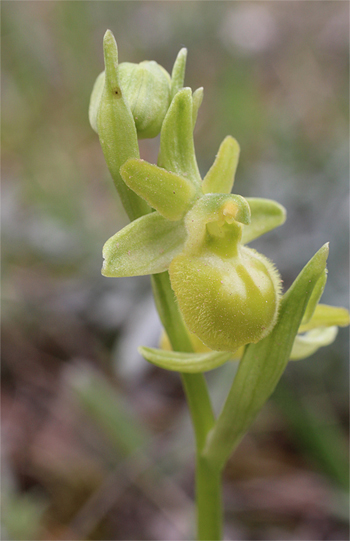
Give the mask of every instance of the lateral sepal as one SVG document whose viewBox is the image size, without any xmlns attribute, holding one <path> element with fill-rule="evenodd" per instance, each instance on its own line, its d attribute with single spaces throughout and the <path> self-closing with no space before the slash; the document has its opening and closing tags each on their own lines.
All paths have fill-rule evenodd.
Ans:
<svg viewBox="0 0 350 541">
<path fill-rule="evenodd" d="M 113 277 L 138 276 L 159 273 L 165 271 L 174 257 L 180 253 L 186 236 L 186 231 L 182 221 L 171 222 L 163 217 L 157 212 L 153 212 L 132 222 L 109 239 L 103 247 L 103 255 L 104 259 L 102 271 L 103 276 Z"/>
</svg>

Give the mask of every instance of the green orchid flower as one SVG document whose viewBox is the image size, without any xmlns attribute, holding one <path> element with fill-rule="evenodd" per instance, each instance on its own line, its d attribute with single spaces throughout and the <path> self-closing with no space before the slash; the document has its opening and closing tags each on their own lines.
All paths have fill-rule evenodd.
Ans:
<svg viewBox="0 0 350 541">
<path fill-rule="evenodd" d="M 131 276 L 160 273 L 167 270 L 182 314 L 189 329 L 213 351 L 232 351 L 243 345 L 260 340 L 270 332 L 276 322 L 280 293 L 280 279 L 278 273 L 268 259 L 244 244 L 285 222 L 285 209 L 276 202 L 263 199 L 245 199 L 239 195 L 231 194 L 239 153 L 238 143 L 230 136 L 224 140 L 213 165 L 202 182 L 198 169 L 193 145 L 193 99 L 191 89 L 185 88 L 178 91 L 173 99 L 162 125 L 160 144 L 161 167 L 136 158 L 130 158 L 120 167 L 120 174 L 125 184 L 148 203 L 155 211 L 136 220 L 108 240 L 103 249 L 104 262 L 102 273 L 106 276 Z"/>
</svg>

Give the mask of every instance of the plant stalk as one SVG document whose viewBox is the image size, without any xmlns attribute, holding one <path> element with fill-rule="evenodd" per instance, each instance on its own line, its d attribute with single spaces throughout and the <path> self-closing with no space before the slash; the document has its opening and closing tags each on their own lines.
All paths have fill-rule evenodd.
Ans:
<svg viewBox="0 0 350 541">
<path fill-rule="evenodd" d="M 204 457 L 197 453 L 196 462 L 196 499 L 197 521 L 197 537 L 198 541 L 222 540 L 222 535 L 223 510 L 222 508 L 222 486 L 221 471 L 213 467 Z"/>
<path fill-rule="evenodd" d="M 196 448 L 196 487 L 195 491 L 196 499 L 197 537 L 198 541 L 212 540 L 217 541 L 221 540 L 222 522 L 221 479 L 221 472 L 211 466 L 209 461 L 201 456 L 202 451 L 205 445 L 208 433 L 214 426 L 215 420 L 204 374 L 188 374 L 182 373 L 181 378 L 189 409 L 195 434 Z M 151 276 L 156 305 L 162 323 L 166 331 L 174 351 L 192 352 L 193 348 L 172 290 L 168 272 Z"/>
</svg>

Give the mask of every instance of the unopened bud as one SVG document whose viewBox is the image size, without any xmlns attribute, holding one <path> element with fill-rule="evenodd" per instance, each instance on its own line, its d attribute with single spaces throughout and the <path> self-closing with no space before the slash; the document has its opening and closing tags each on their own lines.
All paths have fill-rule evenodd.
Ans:
<svg viewBox="0 0 350 541">
<path fill-rule="evenodd" d="M 144 61 L 139 64 L 129 63 L 121 63 L 118 68 L 118 74 L 120 83 L 124 96 L 128 103 L 132 112 L 137 130 L 138 138 L 152 138 L 158 135 L 161 129 L 162 124 L 170 103 L 170 76 L 166 70 L 154 61 Z"/>
</svg>

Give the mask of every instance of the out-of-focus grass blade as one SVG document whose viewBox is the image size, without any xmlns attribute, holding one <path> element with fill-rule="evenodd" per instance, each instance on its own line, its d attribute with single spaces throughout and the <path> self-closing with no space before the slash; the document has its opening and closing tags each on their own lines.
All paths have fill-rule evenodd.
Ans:
<svg viewBox="0 0 350 541">
<path fill-rule="evenodd" d="M 315 413 L 312 407 L 305 407 L 302 402 L 293 391 L 288 388 L 282 381 L 275 391 L 272 398 L 281 410 L 287 421 L 290 429 L 295 436 L 295 441 L 298 446 L 303 448 L 307 454 L 318 463 L 325 473 L 335 480 L 343 489 L 349 490 L 349 465 L 347 453 L 347 439 L 337 419 L 329 419 L 330 415 L 330 408 L 325 409 L 325 415 L 327 419 L 320 419 L 320 415 Z"/>
<path fill-rule="evenodd" d="M 114 446 L 125 455 L 127 455 L 136 451 L 147 444 L 149 439 L 147 432 L 133 413 L 131 407 L 122 398 L 114 386 L 101 376 L 84 367 L 80 367 L 70 376 L 70 386 L 76 394 L 82 408 L 102 430 Z"/>
<path fill-rule="evenodd" d="M 46 507 L 44 500 L 39 498 L 36 494 L 29 493 L 22 495 L 12 494 L 7 494 L 4 490 L 1 508 L 1 523 L 2 527 L 1 534 L 1 539 L 18 540 L 34 540 L 40 539 L 41 519 Z"/>
</svg>

